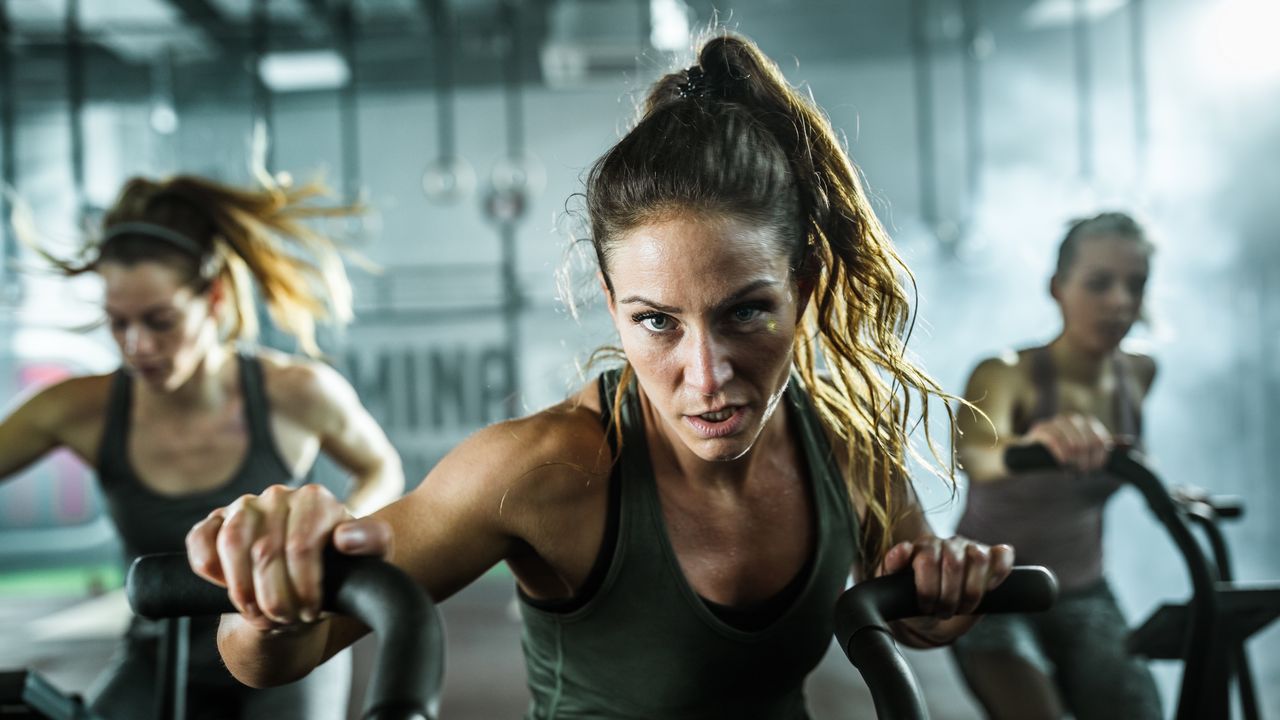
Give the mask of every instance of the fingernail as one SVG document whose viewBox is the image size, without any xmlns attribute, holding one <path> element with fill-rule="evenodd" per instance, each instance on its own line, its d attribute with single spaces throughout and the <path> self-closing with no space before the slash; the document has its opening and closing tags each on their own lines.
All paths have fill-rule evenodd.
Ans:
<svg viewBox="0 0 1280 720">
<path fill-rule="evenodd" d="M 317 613 L 310 607 L 303 607 L 300 612 L 300 619 L 305 623 L 314 623 L 317 617 Z"/>
<path fill-rule="evenodd" d="M 337 536 L 335 540 L 351 549 L 358 549 L 364 547 L 369 541 L 369 537 L 367 532 L 364 528 L 357 526 L 345 526 L 339 529 Z"/>
</svg>

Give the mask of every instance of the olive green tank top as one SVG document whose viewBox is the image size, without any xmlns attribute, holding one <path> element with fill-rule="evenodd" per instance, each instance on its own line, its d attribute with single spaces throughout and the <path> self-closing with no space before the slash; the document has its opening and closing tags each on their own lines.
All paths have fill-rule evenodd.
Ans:
<svg viewBox="0 0 1280 720">
<path fill-rule="evenodd" d="M 522 641 L 532 702 L 526 717 L 530 720 L 593 718 L 644 719 L 747 718 L 794 720 L 808 718 L 802 682 L 832 644 L 834 603 L 846 585 L 857 552 L 858 526 L 832 452 L 807 395 L 793 377 L 784 403 L 807 464 L 817 541 L 813 556 L 780 597 L 763 602 L 768 617 L 744 627 L 735 608 L 723 608 L 701 598 L 686 580 L 668 536 L 648 452 L 635 383 L 627 389 L 621 410 L 622 449 L 610 480 L 611 515 L 593 575 L 573 600 L 551 603 L 521 596 L 520 606 L 524 622 Z M 601 376 L 602 419 L 607 423 L 617 380 L 617 372 Z"/>
</svg>

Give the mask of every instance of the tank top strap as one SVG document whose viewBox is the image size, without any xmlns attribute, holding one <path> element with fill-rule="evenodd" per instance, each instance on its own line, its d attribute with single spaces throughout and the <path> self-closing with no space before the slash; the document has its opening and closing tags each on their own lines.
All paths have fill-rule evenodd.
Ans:
<svg viewBox="0 0 1280 720">
<path fill-rule="evenodd" d="M 1139 404 L 1134 401 L 1131 363 L 1122 351 L 1117 350 L 1113 357 L 1113 370 L 1115 374 L 1115 385 L 1114 408 L 1118 434 L 1140 441 L 1142 428 L 1141 409 Z"/>
<path fill-rule="evenodd" d="M 290 485 L 305 481 L 306 473 L 297 478 L 291 468 L 281 455 L 271 427 L 271 414 L 261 361 L 249 351 L 239 351 L 237 356 L 240 384 L 244 405 L 244 415 L 249 431 L 249 458 L 245 465 L 254 471 L 242 480 L 251 484 L 256 484 L 253 477 L 265 472 L 269 476 L 287 478 Z"/>
<path fill-rule="evenodd" d="M 1047 345 L 1030 351 L 1030 374 L 1037 401 L 1027 422 L 1028 429 L 1035 422 L 1055 416 L 1058 411 L 1057 382 L 1056 373 L 1051 352 Z"/>
<path fill-rule="evenodd" d="M 106 483 L 132 477 L 132 471 L 127 459 L 127 442 L 130 422 L 132 379 L 122 367 L 113 374 L 109 392 L 107 407 L 104 417 L 103 430 L 97 453 L 97 472 L 101 482 Z"/>
<path fill-rule="evenodd" d="M 832 445 L 812 399 L 798 375 L 794 373 L 786 391 L 792 410 L 792 417 L 798 421 L 798 432 L 804 454 L 810 466 L 809 471 L 819 481 L 814 483 L 816 508 L 819 514 L 832 514 L 831 521 L 848 528 L 851 546 L 856 552 L 861 543 L 861 524 L 852 504 Z"/>
</svg>

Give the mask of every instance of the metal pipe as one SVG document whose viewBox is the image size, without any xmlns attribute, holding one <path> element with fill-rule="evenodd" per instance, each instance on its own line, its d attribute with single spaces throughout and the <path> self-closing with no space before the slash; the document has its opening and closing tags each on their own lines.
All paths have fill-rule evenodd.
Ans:
<svg viewBox="0 0 1280 720">
<path fill-rule="evenodd" d="M 978 55 L 978 37 L 981 24 L 981 0 L 961 0 L 961 7 L 965 37 L 963 60 L 963 76 L 965 131 L 965 153 L 968 202 L 965 217 L 971 218 L 981 193 L 981 177 L 984 160 L 984 148 L 982 128 L 982 88 L 981 65 Z"/>
<path fill-rule="evenodd" d="M 338 11 L 338 30 L 342 53 L 349 70 L 349 79 L 340 96 L 340 141 L 342 156 L 343 188 L 344 201 L 349 205 L 358 201 L 361 191 L 362 173 L 359 143 L 358 88 L 357 20 L 353 0 L 347 0 Z"/>
<path fill-rule="evenodd" d="M 933 98 L 932 57 L 926 29 L 926 18 L 929 0 L 911 0 L 911 41 L 914 77 L 914 89 L 918 158 L 918 184 L 922 216 L 931 231 L 936 233 L 939 220 L 938 195 L 936 176 L 936 148 L 934 138 L 934 107 Z"/>
<path fill-rule="evenodd" d="M 66 77 L 68 98 L 70 163 L 72 176 L 72 191 L 74 196 L 76 224 L 79 225 L 86 215 L 87 205 L 85 185 L 85 151 L 83 125 L 83 115 L 85 96 L 84 48 L 79 36 L 79 23 L 80 5 L 79 0 L 67 0 L 65 19 L 65 30 L 67 37 Z"/>
<path fill-rule="evenodd" d="M 1092 120 L 1093 110 L 1093 84 L 1090 45 L 1090 25 L 1086 0 L 1074 0 L 1073 45 L 1077 94 L 1077 121 L 1079 164 L 1080 174 L 1085 181 L 1092 181 L 1094 177 Z"/>
<path fill-rule="evenodd" d="M 507 392 L 505 407 L 508 417 L 514 417 L 520 414 L 521 383 L 518 363 L 521 340 L 520 316 L 522 301 L 522 293 L 517 272 L 517 219 L 504 219 L 499 224 L 500 229 L 505 345 L 505 365 Z M 501 8 L 507 39 L 505 65 L 504 102 L 507 142 L 507 157 L 514 166 L 520 167 L 525 163 L 519 6 L 511 0 L 505 0 Z M 527 199 L 527 172 L 524 186 L 507 190 L 522 194 L 521 203 Z"/>
<path fill-rule="evenodd" d="M 265 134 L 266 145 L 263 163 L 267 172 L 274 172 L 274 153 L 273 128 L 274 124 L 272 94 L 262 77 L 261 64 L 269 49 L 270 18 L 268 5 L 270 0 L 254 0 L 250 69 L 253 92 L 252 99 L 252 113 L 255 129 L 260 123 Z"/>
<path fill-rule="evenodd" d="M 3 301 L 15 304 L 20 299 L 21 285 L 16 275 L 18 252 L 18 244 L 11 231 L 10 218 L 11 209 L 8 192 L 16 188 L 17 165 L 16 160 L 16 110 L 13 69 L 13 55 L 10 43 L 11 30 L 8 9 L 8 0 L 0 0 L 0 155 L 0 179 L 4 183 L 0 196 L 0 245 L 3 249 L 0 259 L 0 286 L 3 290 Z"/>
<path fill-rule="evenodd" d="M 1129 7 L 1131 60 L 1136 174 L 1142 184 L 1145 180 L 1149 146 L 1149 102 L 1147 80 L 1145 24 L 1145 0 L 1130 0 Z"/>
</svg>

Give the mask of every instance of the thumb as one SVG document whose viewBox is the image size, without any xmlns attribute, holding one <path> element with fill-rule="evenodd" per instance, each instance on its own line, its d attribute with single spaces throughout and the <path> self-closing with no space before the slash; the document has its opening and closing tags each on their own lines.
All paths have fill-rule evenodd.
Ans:
<svg viewBox="0 0 1280 720">
<path fill-rule="evenodd" d="M 341 523 L 334 528 L 333 541 L 335 548 L 344 554 L 385 557 L 389 556 L 392 546 L 393 534 L 391 526 L 385 521 L 378 518 L 366 517 Z"/>
</svg>

